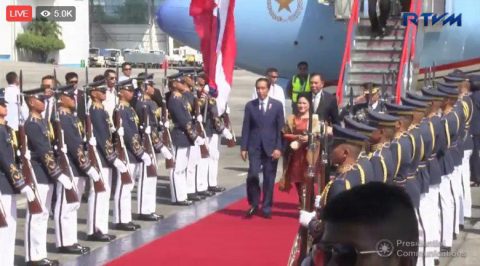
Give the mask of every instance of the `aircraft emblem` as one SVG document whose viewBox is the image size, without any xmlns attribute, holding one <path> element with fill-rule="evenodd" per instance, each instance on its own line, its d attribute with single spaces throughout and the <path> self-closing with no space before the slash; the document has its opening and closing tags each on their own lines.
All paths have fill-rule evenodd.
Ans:
<svg viewBox="0 0 480 266">
<path fill-rule="evenodd" d="M 267 0 L 267 7 L 270 15 L 275 21 L 282 22 L 291 22 L 297 19 L 300 15 L 304 9 L 303 0 Z M 278 8 L 274 8 L 274 4 L 271 3 L 275 1 L 278 5 Z"/>
</svg>

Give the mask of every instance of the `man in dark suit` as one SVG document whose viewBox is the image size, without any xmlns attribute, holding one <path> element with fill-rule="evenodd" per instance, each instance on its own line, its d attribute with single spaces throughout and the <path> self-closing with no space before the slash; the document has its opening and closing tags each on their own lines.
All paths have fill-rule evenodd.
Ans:
<svg viewBox="0 0 480 266">
<path fill-rule="evenodd" d="M 245 109 L 242 131 L 241 156 L 245 162 L 249 157 L 249 167 L 247 179 L 247 189 L 248 201 L 251 207 L 247 212 L 246 216 L 251 218 L 258 210 L 258 206 L 260 202 L 261 189 L 259 183 L 259 173 L 263 169 L 263 197 L 262 202 L 263 214 L 265 218 L 271 218 L 271 209 L 273 197 L 274 184 L 278 161 L 282 153 L 282 136 L 281 131 L 284 126 L 284 120 L 283 107 L 281 102 L 267 96 L 270 86 L 269 80 L 265 78 L 259 78 L 256 82 L 256 89 L 258 98 L 247 103 Z"/>
<path fill-rule="evenodd" d="M 324 91 L 323 92 L 324 85 L 324 81 L 322 75 L 315 73 L 311 75 L 310 80 L 312 95 L 313 106 L 314 114 L 318 114 L 319 119 L 327 121 L 331 125 L 340 123 L 338 108 L 336 97 Z"/>
</svg>

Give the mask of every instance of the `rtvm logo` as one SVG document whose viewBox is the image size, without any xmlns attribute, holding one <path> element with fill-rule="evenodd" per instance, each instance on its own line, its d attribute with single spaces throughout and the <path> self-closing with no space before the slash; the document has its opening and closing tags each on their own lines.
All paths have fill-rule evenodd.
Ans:
<svg viewBox="0 0 480 266">
<path fill-rule="evenodd" d="M 441 22 L 443 27 L 448 24 L 451 26 L 456 23 L 457 26 L 460 27 L 462 26 L 462 15 L 461 13 L 456 16 L 455 14 L 443 13 L 445 14 L 423 13 L 419 16 L 416 13 L 406 12 L 402 14 L 403 16 L 403 20 L 402 25 L 407 26 L 409 21 L 418 26 L 419 17 L 423 17 L 423 26 L 427 27 L 436 25 L 436 24 Z M 428 22 L 431 21 L 431 23 Z"/>
</svg>

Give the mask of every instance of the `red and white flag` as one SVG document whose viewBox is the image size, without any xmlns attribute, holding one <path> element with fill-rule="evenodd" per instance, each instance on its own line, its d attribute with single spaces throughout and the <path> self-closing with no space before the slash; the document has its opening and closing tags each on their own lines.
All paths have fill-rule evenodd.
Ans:
<svg viewBox="0 0 480 266">
<path fill-rule="evenodd" d="M 226 104 L 228 100 L 232 84 L 236 52 L 235 28 L 234 15 L 235 0 L 192 0 L 190 7 L 190 14 L 193 18 L 196 30 L 200 40 L 202 56 L 203 56 L 204 69 L 208 78 L 208 84 L 211 90 L 211 94 L 217 97 L 217 104 L 220 114 L 224 112 Z"/>
</svg>

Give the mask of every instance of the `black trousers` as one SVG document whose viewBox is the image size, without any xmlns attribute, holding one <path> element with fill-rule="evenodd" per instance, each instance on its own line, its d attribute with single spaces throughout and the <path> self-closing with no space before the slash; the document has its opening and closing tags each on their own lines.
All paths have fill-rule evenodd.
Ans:
<svg viewBox="0 0 480 266">
<path fill-rule="evenodd" d="M 480 135 L 473 135 L 473 139 L 474 145 L 472 153 L 472 155 L 470 158 L 471 182 L 472 181 L 479 183 L 480 183 Z"/>
<path fill-rule="evenodd" d="M 382 28 L 386 26 L 387 20 L 389 16 L 390 12 L 390 6 L 391 8 L 390 0 L 369 0 L 368 2 L 369 14 L 370 21 L 371 23 L 372 31 L 378 31 Z M 376 10 L 377 2 L 379 2 L 380 16 L 378 16 Z"/>
</svg>

